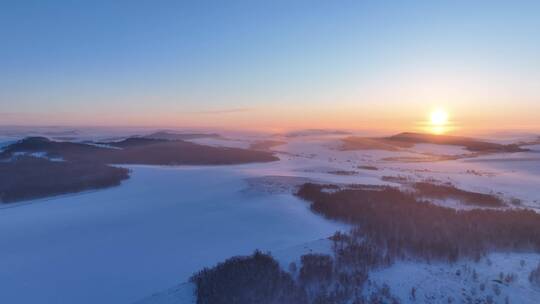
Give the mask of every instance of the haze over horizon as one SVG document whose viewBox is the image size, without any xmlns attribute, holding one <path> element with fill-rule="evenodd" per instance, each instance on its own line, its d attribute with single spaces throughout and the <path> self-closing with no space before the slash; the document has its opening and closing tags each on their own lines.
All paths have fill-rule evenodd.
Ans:
<svg viewBox="0 0 540 304">
<path fill-rule="evenodd" d="M 402 131 L 429 131 L 430 115 L 442 108 L 448 117 L 446 132 L 469 133 L 478 130 L 539 130 L 540 94 L 540 1 L 447 1 L 432 3 L 421 1 L 271 1 L 198 2 L 162 1 L 92 1 L 87 3 L 68 1 L 25 1 L 0 3 L 0 67 L 0 125 L 102 126 L 216 128 L 274 131 L 309 128 L 350 129 L 370 129 Z"/>
</svg>

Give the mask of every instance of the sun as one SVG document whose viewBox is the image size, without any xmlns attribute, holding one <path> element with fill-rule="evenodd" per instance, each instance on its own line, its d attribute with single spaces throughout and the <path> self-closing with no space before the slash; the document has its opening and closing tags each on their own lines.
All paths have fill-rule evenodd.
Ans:
<svg viewBox="0 0 540 304">
<path fill-rule="evenodd" d="M 445 110 L 441 109 L 436 109 L 438 110 L 434 110 L 430 115 L 430 121 L 432 126 L 443 126 L 447 124 L 448 120 L 448 114 Z"/>
<path fill-rule="evenodd" d="M 443 109 L 437 109 L 430 113 L 429 128 L 432 134 L 442 134 L 446 132 L 447 131 L 448 119 L 449 116 L 447 112 Z"/>
</svg>

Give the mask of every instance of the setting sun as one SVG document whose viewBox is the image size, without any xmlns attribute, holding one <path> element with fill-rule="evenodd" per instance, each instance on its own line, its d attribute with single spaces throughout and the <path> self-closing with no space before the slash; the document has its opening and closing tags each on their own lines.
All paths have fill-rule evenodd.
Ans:
<svg viewBox="0 0 540 304">
<path fill-rule="evenodd" d="M 448 119 L 448 114 L 445 110 L 441 109 L 438 109 L 431 112 L 430 117 L 429 124 L 430 132 L 434 134 L 442 134 L 446 132 L 447 131 Z"/>
<path fill-rule="evenodd" d="M 448 120 L 448 115 L 446 111 L 441 109 L 436 109 L 438 110 L 433 111 L 430 116 L 430 121 L 433 126 L 443 126 L 447 124 Z"/>
</svg>

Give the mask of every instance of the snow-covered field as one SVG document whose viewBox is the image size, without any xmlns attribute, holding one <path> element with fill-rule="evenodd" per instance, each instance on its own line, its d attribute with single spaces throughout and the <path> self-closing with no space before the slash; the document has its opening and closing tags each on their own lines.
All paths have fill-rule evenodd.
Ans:
<svg viewBox="0 0 540 304">
<path fill-rule="evenodd" d="M 251 253 L 255 248 L 272 251 L 329 235 L 345 226 L 319 218 L 307 209 L 307 204 L 289 195 L 259 195 L 245 192 L 245 166 L 228 167 L 190 167 L 184 168 L 132 167 L 132 178 L 117 188 L 7 206 L 0 210 L 0 303 L 130 303 L 147 295 L 184 281 L 195 271 L 234 255 Z"/>
<path fill-rule="evenodd" d="M 479 299 L 485 300 L 489 298 L 495 303 L 505 304 L 512 303 L 535 304 L 540 297 L 540 289 L 529 282 L 528 278 L 529 274 L 540 262 L 540 254 L 528 253 L 493 253 L 477 262 L 465 260 L 452 264 L 438 262 L 434 263 L 407 261 L 399 261 L 389 267 L 376 270 L 370 273 L 366 289 L 366 296 L 372 291 L 384 285 L 389 286 L 391 293 L 397 297 L 402 304 L 413 304 L 417 303 L 428 304 L 467 303 Z M 331 241 L 322 239 L 276 251 L 272 253 L 283 269 L 288 269 L 289 264 L 293 262 L 300 266 L 300 257 L 305 254 L 312 253 L 332 254 Z M 193 294 L 195 286 L 189 282 L 185 282 L 158 293 L 149 296 L 133 304 L 192 304 L 197 303 Z M 512 281 L 505 281 L 510 277 Z"/>
<path fill-rule="evenodd" d="M 521 199 L 522 206 L 540 210 L 540 148 L 531 145 L 532 152 L 487 155 L 482 157 L 432 162 L 406 162 L 398 159 L 431 156 L 462 155 L 464 149 L 453 146 L 421 145 L 399 151 L 360 150 L 356 151 L 339 151 L 341 135 L 273 138 L 287 143 L 272 148 L 282 160 L 272 163 L 217 167 L 166 167 L 132 166 L 132 177 L 119 187 L 4 206 L 0 211 L 0 303 L 131 303 L 144 299 L 141 303 L 191 303 L 192 286 L 184 283 L 192 273 L 234 255 L 251 253 L 256 248 L 270 250 L 284 266 L 308 251 L 323 252 L 328 249 L 328 241 L 323 240 L 339 229 L 346 229 L 346 225 L 326 220 L 310 212 L 306 203 L 291 195 L 297 185 L 309 181 L 345 184 L 397 184 L 382 178 L 401 176 L 415 180 L 432 179 L 451 182 L 463 189 L 487 193 L 495 193 L 507 199 Z M 446 267 L 413 263 L 400 263 L 374 274 L 373 282 L 388 283 L 397 296 L 408 297 L 411 287 L 432 282 L 434 290 L 444 289 L 444 278 L 449 280 L 451 290 L 462 292 L 464 279 L 451 276 L 460 264 Z M 512 269 L 517 260 L 527 259 L 527 267 L 532 267 L 537 255 L 524 255 L 493 256 L 492 269 L 472 265 L 488 279 L 500 269 Z M 205 139 L 203 144 L 246 147 L 255 139 L 236 136 L 226 140 Z M 520 274 L 520 281 L 502 291 L 512 294 L 520 293 L 521 288 L 529 288 Z M 413 273 L 416 280 L 407 280 L 406 286 L 399 282 L 407 273 Z M 534 290 L 524 294 L 523 303 L 539 295 Z M 430 289 L 417 296 L 430 293 Z"/>
<path fill-rule="evenodd" d="M 537 266 L 540 261 L 540 254 L 507 253 L 495 253 L 489 255 L 478 262 L 462 261 L 454 264 L 438 263 L 433 264 L 409 262 L 398 262 L 390 267 L 372 272 L 370 276 L 372 284 L 380 286 L 386 283 L 390 288 L 392 293 L 398 297 L 404 303 L 425 303 L 436 304 L 459 303 L 468 303 L 468 299 L 492 299 L 493 303 L 512 303 L 535 304 L 540 298 L 540 289 L 529 282 L 528 277 L 531 270 Z M 411 295 L 415 289 L 415 297 Z"/>
<path fill-rule="evenodd" d="M 287 187 L 308 180 L 332 183 L 393 184 L 380 179 L 384 176 L 406 176 L 415 180 L 432 179 L 451 182 L 466 190 L 488 193 L 494 192 L 506 198 L 518 198 L 523 200 L 523 205 L 537 209 L 540 205 L 540 192 L 537 187 L 540 183 L 540 160 L 529 160 L 534 156 L 538 157 L 537 151 L 523 153 L 490 155 L 477 159 L 470 159 L 429 162 L 403 162 L 386 160 L 392 157 L 416 157 L 426 155 L 459 155 L 465 152 L 461 147 L 423 144 L 398 152 L 373 150 L 355 151 L 339 151 L 339 137 L 325 137 L 307 137 L 287 139 L 288 143 L 272 148 L 280 153 L 281 162 L 255 167 L 245 166 L 243 170 L 262 177 L 251 179 L 249 189 L 269 193 L 283 193 L 291 190 Z M 528 273 L 540 260 L 540 254 L 493 254 L 489 256 L 491 266 L 484 261 L 479 263 L 464 262 L 453 265 L 400 262 L 389 268 L 375 272 L 370 278 L 373 285 L 388 284 L 393 292 L 405 303 L 448 303 L 448 297 L 453 297 L 454 301 L 465 299 L 465 295 L 493 296 L 495 303 L 504 303 L 507 296 L 514 303 L 534 303 L 540 294 L 527 280 Z M 298 263 L 300 255 L 311 252 L 330 253 L 330 243 L 327 239 L 299 244 L 282 250 L 272 252 L 285 270 L 291 261 Z M 183 283 L 143 299 L 138 304 L 195 303 L 194 298 L 189 296 L 193 291 L 193 286 L 188 283 Z M 490 280 L 498 278 L 500 272 L 515 273 L 518 277 L 517 281 L 509 285 L 500 286 L 501 294 L 496 296 Z M 471 278 L 465 279 L 466 273 L 460 276 L 455 275 L 456 271 L 464 267 L 477 270 L 478 277 L 473 285 Z M 411 287 L 417 288 L 417 300 L 413 301 L 410 297 Z M 490 160 L 491 158 L 500 159 L 512 158 L 517 160 L 500 162 Z M 340 171 L 352 171 L 356 174 L 341 175 L 333 173 Z M 459 208 L 459 204 L 452 202 L 448 206 Z M 374 167 L 379 170 L 365 170 L 365 166 Z M 522 260 L 526 261 L 525 266 L 517 268 Z M 485 291 L 480 290 L 482 282 L 487 286 Z"/>
</svg>

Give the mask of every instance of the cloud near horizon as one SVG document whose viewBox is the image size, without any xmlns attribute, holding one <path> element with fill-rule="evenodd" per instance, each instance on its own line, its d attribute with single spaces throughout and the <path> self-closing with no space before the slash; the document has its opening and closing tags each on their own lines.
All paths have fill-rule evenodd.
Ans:
<svg viewBox="0 0 540 304">
<path fill-rule="evenodd" d="M 241 113 L 248 112 L 252 110 L 251 108 L 229 108 L 231 109 L 226 109 L 208 110 L 204 110 L 191 112 L 191 113 L 196 114 L 226 114 Z"/>
</svg>

